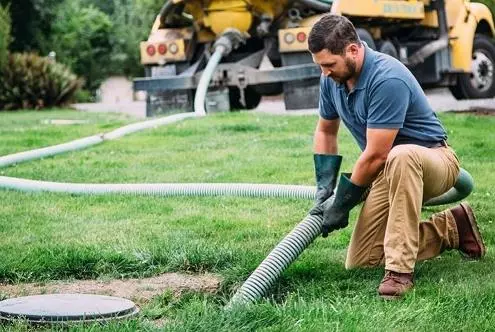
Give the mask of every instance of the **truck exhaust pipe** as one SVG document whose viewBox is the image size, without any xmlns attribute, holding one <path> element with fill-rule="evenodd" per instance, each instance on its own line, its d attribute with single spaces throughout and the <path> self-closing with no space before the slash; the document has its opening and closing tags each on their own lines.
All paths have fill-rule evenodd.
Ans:
<svg viewBox="0 0 495 332">
<path fill-rule="evenodd" d="M 423 62 L 430 56 L 441 50 L 449 47 L 449 39 L 448 26 L 445 5 L 445 0 L 435 0 L 431 2 L 433 7 L 437 11 L 438 27 L 439 38 L 436 40 L 427 44 L 413 54 L 408 59 L 406 64 L 410 67 L 413 67 Z"/>
</svg>

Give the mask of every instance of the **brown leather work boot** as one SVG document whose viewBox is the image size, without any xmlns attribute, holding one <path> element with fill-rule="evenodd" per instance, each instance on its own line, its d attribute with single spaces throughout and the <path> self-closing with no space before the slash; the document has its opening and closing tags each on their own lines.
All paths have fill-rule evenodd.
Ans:
<svg viewBox="0 0 495 332">
<path fill-rule="evenodd" d="M 385 270 L 385 275 L 378 289 L 378 293 L 382 298 L 392 300 L 401 298 L 408 290 L 412 289 L 414 285 L 413 280 L 413 273 L 400 273 L 388 270 Z"/>
<path fill-rule="evenodd" d="M 455 220 L 459 236 L 459 250 L 464 257 L 471 259 L 479 259 L 485 255 L 486 249 L 480 232 L 479 231 L 474 214 L 470 206 L 466 203 L 462 203 L 450 210 Z"/>
</svg>

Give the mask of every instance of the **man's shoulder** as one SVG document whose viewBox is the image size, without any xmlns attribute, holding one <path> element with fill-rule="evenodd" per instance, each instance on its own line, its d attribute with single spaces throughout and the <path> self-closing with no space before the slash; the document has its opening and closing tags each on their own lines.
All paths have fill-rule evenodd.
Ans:
<svg viewBox="0 0 495 332">
<path fill-rule="evenodd" d="M 406 66 L 401 62 L 397 59 L 391 56 L 375 51 L 374 63 L 373 68 L 373 73 L 371 76 L 371 83 L 382 83 L 389 80 L 396 81 L 401 81 L 405 83 L 411 89 L 412 84 L 416 79 Z"/>
</svg>

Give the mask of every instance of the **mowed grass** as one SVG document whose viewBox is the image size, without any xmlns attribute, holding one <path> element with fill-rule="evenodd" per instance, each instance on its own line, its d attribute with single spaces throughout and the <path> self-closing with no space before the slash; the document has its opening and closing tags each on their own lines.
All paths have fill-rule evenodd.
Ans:
<svg viewBox="0 0 495 332">
<path fill-rule="evenodd" d="M 447 252 L 437 259 L 416 264 L 416 289 L 401 302 L 385 302 L 376 297 L 376 289 L 383 273 L 383 269 L 344 270 L 344 258 L 352 227 L 336 232 L 326 239 L 318 238 L 284 274 L 263 300 L 245 308 L 228 311 L 223 308 L 235 291 L 281 239 L 304 218 L 312 204 L 305 200 L 219 197 L 202 197 L 84 196 L 44 193 L 24 193 L 0 189 L 0 281 L 10 283 L 39 282 L 51 280 L 144 277 L 170 271 L 193 273 L 213 272 L 224 278 L 221 287 L 216 294 L 184 293 L 176 297 L 167 292 L 145 305 L 139 319 L 100 326 L 73 328 L 79 330 L 133 331 L 137 330 L 204 331 L 315 331 L 319 330 L 366 331 L 469 331 L 492 330 L 495 325 L 495 277 L 493 247 L 495 240 L 494 212 L 495 180 L 492 173 L 495 168 L 495 117 L 460 114 L 440 114 L 449 135 L 449 141 L 458 152 L 462 164 L 474 177 L 477 189 L 468 199 L 474 208 L 488 247 L 487 257 L 482 262 L 469 262 L 461 259 L 457 252 Z M 226 182 L 272 183 L 314 185 L 312 154 L 312 136 L 317 116 L 275 116 L 253 113 L 232 113 L 194 119 L 138 133 L 84 150 L 0 169 L 2 175 L 50 181 L 91 183 Z M 0 113 L 0 138 L 2 155 L 61 143 L 113 129 L 129 123 L 130 119 L 110 114 L 90 114 L 67 111 Z M 346 130 L 340 138 L 340 149 L 345 158 L 342 170 L 349 170 L 360 152 Z M 43 124 L 45 119 L 87 119 L 89 124 L 58 126 Z M 447 207 L 425 208 L 424 217 Z M 19 324 L 4 329 L 25 330 L 27 326 Z"/>
</svg>

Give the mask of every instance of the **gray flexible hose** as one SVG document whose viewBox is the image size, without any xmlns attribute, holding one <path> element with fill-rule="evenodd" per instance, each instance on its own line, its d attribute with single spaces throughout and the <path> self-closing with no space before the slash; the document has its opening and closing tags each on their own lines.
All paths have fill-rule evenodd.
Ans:
<svg viewBox="0 0 495 332">
<path fill-rule="evenodd" d="M 274 197 L 304 199 L 314 199 L 315 195 L 315 186 L 309 186 L 288 185 L 266 184 L 239 184 L 205 183 L 169 184 L 165 183 L 149 184 L 96 184 L 62 183 L 32 180 L 0 176 L 0 187 L 27 192 L 49 192 L 93 195 L 118 194 L 158 196 L 226 196 L 249 197 Z"/>
<path fill-rule="evenodd" d="M 96 145 L 104 141 L 102 134 L 92 136 L 53 146 L 32 150 L 8 155 L 0 157 L 0 168 L 5 167 L 23 162 L 59 154 L 70 151 L 73 151 Z"/>
<path fill-rule="evenodd" d="M 263 296 L 278 278 L 283 271 L 321 234 L 322 217 L 309 214 L 304 220 L 295 227 L 293 231 L 286 236 L 270 253 L 265 259 L 237 291 L 228 304 L 227 308 L 239 305 L 248 304 L 257 300 Z M 333 197 L 329 198 L 333 201 Z"/>
<path fill-rule="evenodd" d="M 314 200 L 316 189 L 312 186 L 269 184 L 229 183 L 168 183 L 146 184 L 118 184 L 64 183 L 24 179 L 12 177 L 0 176 L 0 188 L 11 189 L 26 192 L 52 192 L 85 195 L 95 195 L 114 194 L 137 195 L 177 196 L 226 196 L 249 197 L 276 197 L 306 199 Z M 473 189 L 473 179 L 466 170 L 461 169 L 457 182 L 449 191 L 424 203 L 429 206 L 447 204 L 462 200 L 468 196 Z"/>
<path fill-rule="evenodd" d="M 160 126 L 169 124 L 177 122 L 185 119 L 194 117 L 198 117 L 197 113 L 189 112 L 191 113 L 184 113 L 176 114 L 161 118 L 157 119 L 150 120 L 128 125 L 117 129 L 103 135 L 103 140 L 112 140 L 117 139 L 129 134 L 151 128 L 155 128 Z"/>
<path fill-rule="evenodd" d="M 223 56 L 224 52 L 227 50 L 225 46 L 219 44 L 215 49 L 215 51 L 210 58 L 206 67 L 200 79 L 195 96 L 194 103 L 194 108 L 195 112 L 198 116 L 202 116 L 206 115 L 205 103 L 207 90 L 210 82 L 215 70 Z"/>
<path fill-rule="evenodd" d="M 461 168 L 458 177 L 454 186 L 450 190 L 443 194 L 427 201 L 424 205 L 427 206 L 431 206 L 447 204 L 459 201 L 469 196 L 474 188 L 474 181 L 471 175 L 465 169 Z"/>
<path fill-rule="evenodd" d="M 117 129 L 105 134 L 100 134 L 76 140 L 70 142 L 38 149 L 17 153 L 0 157 L 0 168 L 24 162 L 60 154 L 67 152 L 79 150 L 99 144 L 107 140 L 112 140 L 117 139 L 129 134 L 147 129 L 177 122 L 187 118 L 197 117 L 197 114 L 193 113 L 181 113 L 157 119 L 145 121 L 125 126 Z"/>
</svg>

